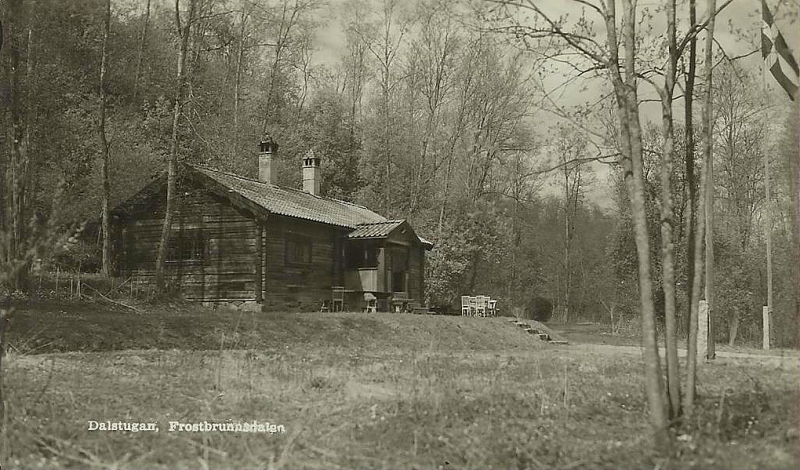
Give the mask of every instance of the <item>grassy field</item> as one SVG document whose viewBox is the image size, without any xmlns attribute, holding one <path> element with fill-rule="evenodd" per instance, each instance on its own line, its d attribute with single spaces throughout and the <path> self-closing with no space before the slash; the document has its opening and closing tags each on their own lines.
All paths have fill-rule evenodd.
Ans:
<svg viewBox="0 0 800 470">
<path fill-rule="evenodd" d="M 798 468 L 798 362 L 794 360 L 724 359 L 702 366 L 700 374 L 700 417 L 682 429 L 675 458 L 667 462 L 651 453 L 642 386 L 640 356 L 629 348 L 594 350 L 595 346 L 542 344 L 505 320 L 385 314 L 259 314 L 165 306 L 142 315 L 85 305 L 61 306 L 53 304 L 18 313 L 12 331 L 17 350 L 8 356 L 6 385 L 9 411 L 8 431 L 2 450 L 2 468 L 384 468 L 395 469 L 504 468 L 610 468 L 785 469 Z M 286 433 L 168 432 L 169 422 L 253 422 L 285 425 Z M 87 421 L 158 422 L 159 433 L 87 431 Z"/>
</svg>

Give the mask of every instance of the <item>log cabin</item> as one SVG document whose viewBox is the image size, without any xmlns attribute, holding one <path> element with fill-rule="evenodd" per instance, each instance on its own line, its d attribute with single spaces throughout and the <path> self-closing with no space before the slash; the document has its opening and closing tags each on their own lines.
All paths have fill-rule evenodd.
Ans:
<svg viewBox="0 0 800 470">
<path fill-rule="evenodd" d="M 214 305 L 222 303 L 260 307 L 264 311 L 318 310 L 323 307 L 358 311 L 365 307 L 365 298 L 384 310 L 424 304 L 425 286 L 425 254 L 433 245 L 417 235 L 407 220 L 390 220 L 362 206 L 320 195 L 320 158 L 311 151 L 304 156 L 302 166 L 303 191 L 276 185 L 275 158 L 278 146 L 270 137 L 259 144 L 258 179 L 252 179 L 198 165 L 180 164 L 176 185 L 175 210 L 164 269 L 168 285 L 187 299 Z M 165 211 L 167 179 L 163 174 L 112 211 L 113 253 L 118 274 L 141 284 L 152 284 Z M 341 301 L 331 304 L 335 295 Z"/>
</svg>

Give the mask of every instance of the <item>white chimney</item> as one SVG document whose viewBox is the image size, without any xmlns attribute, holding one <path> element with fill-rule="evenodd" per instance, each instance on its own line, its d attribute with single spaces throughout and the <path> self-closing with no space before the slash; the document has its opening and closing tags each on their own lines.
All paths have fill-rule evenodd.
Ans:
<svg viewBox="0 0 800 470">
<path fill-rule="evenodd" d="M 303 167 L 302 171 L 303 185 L 303 190 L 313 195 L 320 196 L 320 185 L 321 181 L 320 170 L 320 160 L 314 153 L 311 148 L 303 158 Z"/>
<path fill-rule="evenodd" d="M 258 171 L 258 177 L 259 181 L 275 185 L 277 177 L 274 158 L 277 154 L 278 146 L 267 133 L 261 140 L 259 146 Z"/>
</svg>

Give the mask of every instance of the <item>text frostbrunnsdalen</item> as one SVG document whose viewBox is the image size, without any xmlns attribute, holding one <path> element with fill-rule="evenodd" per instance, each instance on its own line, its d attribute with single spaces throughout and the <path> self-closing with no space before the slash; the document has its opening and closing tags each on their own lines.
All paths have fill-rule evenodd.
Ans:
<svg viewBox="0 0 800 470">
<path fill-rule="evenodd" d="M 212 432 L 216 431 L 223 432 L 265 433 L 286 433 L 285 425 L 279 425 L 268 423 L 260 423 L 256 421 L 248 422 L 235 422 L 213 423 L 205 421 L 198 423 L 184 423 L 176 421 L 169 421 L 169 432 Z"/>
</svg>

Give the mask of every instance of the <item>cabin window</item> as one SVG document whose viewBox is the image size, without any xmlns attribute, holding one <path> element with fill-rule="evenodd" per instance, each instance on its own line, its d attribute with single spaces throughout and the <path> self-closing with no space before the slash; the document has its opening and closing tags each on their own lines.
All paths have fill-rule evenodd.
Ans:
<svg viewBox="0 0 800 470">
<path fill-rule="evenodd" d="M 201 230 L 195 229 L 181 230 L 172 234 L 169 244 L 167 260 L 173 262 L 202 261 L 205 251 L 205 240 Z"/>
<path fill-rule="evenodd" d="M 365 240 L 363 241 L 356 241 L 348 243 L 346 247 L 346 269 L 373 268 L 377 267 L 378 261 L 378 248 L 376 244 L 373 240 Z"/>
<path fill-rule="evenodd" d="M 312 244 L 310 240 L 294 235 L 292 235 L 292 238 L 286 238 L 286 264 L 310 264 L 312 260 Z"/>
</svg>

